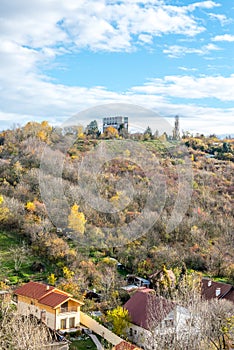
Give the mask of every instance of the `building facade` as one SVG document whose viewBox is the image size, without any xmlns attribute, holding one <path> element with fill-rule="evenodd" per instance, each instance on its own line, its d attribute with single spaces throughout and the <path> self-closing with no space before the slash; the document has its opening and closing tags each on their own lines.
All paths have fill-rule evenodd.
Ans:
<svg viewBox="0 0 234 350">
<path fill-rule="evenodd" d="M 103 118 L 103 133 L 109 127 L 114 127 L 120 134 L 122 130 L 128 132 L 128 117 L 116 116 L 114 117 L 107 117 Z"/>
<path fill-rule="evenodd" d="M 32 315 L 43 322 L 50 328 L 54 330 L 63 330 L 75 328 L 80 325 L 80 308 L 83 303 L 73 298 L 71 294 L 62 291 L 52 286 L 36 282 L 30 282 L 15 290 L 15 294 L 17 298 L 17 307 L 19 312 L 23 315 Z"/>
</svg>

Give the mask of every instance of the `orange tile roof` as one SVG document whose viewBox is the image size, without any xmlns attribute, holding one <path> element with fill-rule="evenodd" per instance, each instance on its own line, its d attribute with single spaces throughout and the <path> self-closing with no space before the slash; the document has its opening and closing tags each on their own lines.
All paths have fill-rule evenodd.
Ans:
<svg viewBox="0 0 234 350">
<path fill-rule="evenodd" d="M 51 293 L 39 299 L 39 302 L 44 305 L 51 306 L 49 307 L 56 308 L 54 307 L 58 306 L 64 302 L 69 299 L 69 296 L 68 296 L 64 294 L 57 293 L 53 291 Z"/>
<path fill-rule="evenodd" d="M 36 282 L 28 282 L 28 283 L 16 289 L 14 293 L 17 295 L 25 296 L 31 298 L 39 300 L 41 298 L 56 288 L 48 285 Z"/>
<path fill-rule="evenodd" d="M 67 300 L 71 299 L 71 294 L 60 290 L 55 288 L 55 287 L 40 283 L 36 282 L 30 282 L 16 289 L 14 293 L 17 295 L 28 297 L 34 299 L 36 299 L 40 304 L 49 306 L 53 308 L 55 308 L 60 305 Z M 83 303 L 74 299 L 72 299 L 74 301 L 82 305 Z"/>
<path fill-rule="evenodd" d="M 122 341 L 122 342 L 117 345 L 116 345 L 114 349 L 117 350 L 142 350 L 139 348 L 135 345 L 129 343 L 125 341 Z"/>
</svg>

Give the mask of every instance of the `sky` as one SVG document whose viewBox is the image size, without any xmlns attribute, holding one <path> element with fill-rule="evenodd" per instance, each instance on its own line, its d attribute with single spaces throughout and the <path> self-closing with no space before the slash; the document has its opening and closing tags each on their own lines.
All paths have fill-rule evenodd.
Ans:
<svg viewBox="0 0 234 350">
<path fill-rule="evenodd" d="M 132 104 L 149 109 L 173 124 L 175 115 L 180 115 L 180 128 L 194 133 L 234 135 L 234 0 L 203 1 L 181 0 L 35 0 L 1 0 L 0 20 L 0 130 L 18 125 L 23 125 L 27 122 L 48 120 L 52 125 L 59 125 L 71 117 L 91 107 L 112 103 Z M 146 115 L 144 121 L 137 116 L 129 124 L 154 127 L 152 120 L 148 120 Z M 96 119 L 100 121 L 102 116 L 98 115 Z"/>
</svg>

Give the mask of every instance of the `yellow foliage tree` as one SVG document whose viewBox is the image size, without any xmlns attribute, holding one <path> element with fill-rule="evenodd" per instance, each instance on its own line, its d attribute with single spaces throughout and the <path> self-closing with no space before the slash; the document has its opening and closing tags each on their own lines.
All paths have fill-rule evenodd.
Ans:
<svg viewBox="0 0 234 350">
<path fill-rule="evenodd" d="M 130 322 L 130 317 L 128 312 L 129 311 L 120 306 L 118 306 L 118 307 L 112 310 L 107 311 L 107 320 L 112 323 L 114 333 L 120 336 L 122 336 L 126 334 L 126 330 Z"/>
<path fill-rule="evenodd" d="M 119 136 L 117 129 L 111 126 L 110 126 L 106 128 L 104 132 L 104 136 L 108 138 L 118 138 Z"/>
<path fill-rule="evenodd" d="M 55 276 L 56 275 L 52 273 L 48 276 L 47 280 L 48 278 L 48 283 L 54 286 L 57 279 Z"/>
<path fill-rule="evenodd" d="M 9 209 L 5 206 L 4 205 L 4 199 L 2 195 L 0 195 L 0 222 L 5 222 L 8 218 L 10 214 L 10 213 Z"/>
<path fill-rule="evenodd" d="M 77 232 L 84 234 L 85 230 L 85 224 L 87 220 L 86 220 L 84 215 L 83 213 L 78 211 L 79 207 L 76 203 L 72 206 L 71 211 L 68 217 L 68 227 Z"/>
<path fill-rule="evenodd" d="M 74 275 L 74 272 L 70 270 L 69 269 L 68 267 L 64 266 L 63 269 L 63 273 L 64 277 L 66 280 L 70 280 Z"/>
<path fill-rule="evenodd" d="M 25 207 L 26 207 L 27 210 L 31 212 L 34 212 L 36 209 L 35 204 L 32 202 L 27 202 Z"/>
</svg>

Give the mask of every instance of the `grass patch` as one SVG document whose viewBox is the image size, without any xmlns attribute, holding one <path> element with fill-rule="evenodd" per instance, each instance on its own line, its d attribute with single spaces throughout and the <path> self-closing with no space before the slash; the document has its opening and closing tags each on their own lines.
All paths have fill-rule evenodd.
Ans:
<svg viewBox="0 0 234 350">
<path fill-rule="evenodd" d="M 9 284 L 17 284 L 23 282 L 27 282 L 30 280 L 45 280 L 48 274 L 48 271 L 40 273 L 32 271 L 31 267 L 34 261 L 39 260 L 39 259 L 29 253 L 28 252 L 18 271 L 15 270 L 15 265 L 13 257 L 10 249 L 19 247 L 23 245 L 23 240 L 20 236 L 15 233 L 6 232 L 4 231 L 0 231 L 0 281 L 4 281 L 5 279 L 9 280 Z"/>
<path fill-rule="evenodd" d="M 96 347 L 92 340 L 89 338 L 87 339 L 77 340 L 71 343 L 73 344 L 70 344 L 69 349 L 72 350 L 85 350 L 89 349 L 92 350 L 96 350 Z"/>
</svg>

